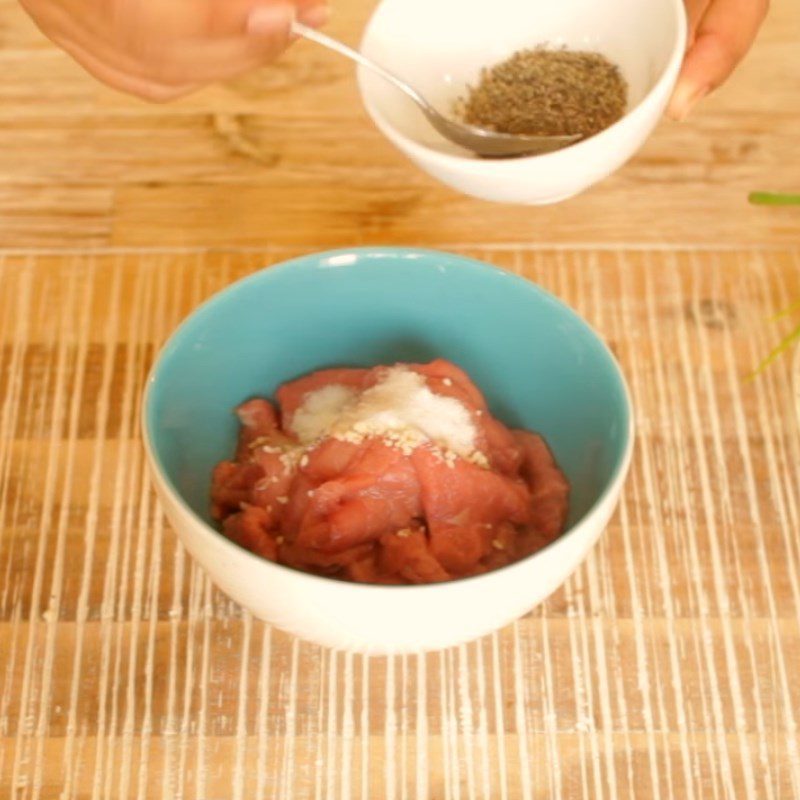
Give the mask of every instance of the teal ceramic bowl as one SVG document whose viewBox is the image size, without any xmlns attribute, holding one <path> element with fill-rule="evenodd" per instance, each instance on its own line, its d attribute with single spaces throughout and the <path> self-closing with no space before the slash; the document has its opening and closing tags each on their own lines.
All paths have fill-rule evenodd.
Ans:
<svg viewBox="0 0 800 800">
<path fill-rule="evenodd" d="M 581 561 L 606 524 L 618 498 L 630 458 L 633 438 L 630 398 L 617 363 L 603 342 L 575 312 L 533 283 L 483 263 L 445 253 L 401 248 L 347 250 L 309 255 L 256 273 L 226 288 L 196 310 L 171 337 L 157 359 L 147 385 L 143 424 L 145 442 L 156 487 L 168 516 L 186 546 L 225 591 L 261 618 L 322 644 L 367 652 L 402 652 L 443 647 L 487 633 L 519 616 L 553 591 Z M 238 428 L 232 408 L 252 395 L 271 395 L 280 384 L 313 370 L 334 365 L 368 366 L 399 361 L 424 361 L 437 357 L 449 359 L 467 371 L 486 395 L 493 413 L 509 425 L 534 430 L 544 435 L 571 484 L 571 509 L 567 532 L 542 552 L 488 575 L 424 587 L 386 587 L 357 585 L 300 573 L 258 558 L 234 545 L 213 528 L 207 509 L 212 466 L 232 453 Z M 453 622 L 453 608 L 461 609 L 463 624 Z"/>
</svg>

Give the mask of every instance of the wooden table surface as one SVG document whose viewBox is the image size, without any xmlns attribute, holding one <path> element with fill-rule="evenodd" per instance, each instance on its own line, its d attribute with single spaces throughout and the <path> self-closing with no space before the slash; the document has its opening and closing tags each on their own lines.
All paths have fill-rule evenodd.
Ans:
<svg viewBox="0 0 800 800">
<path fill-rule="evenodd" d="M 415 170 L 378 135 L 361 110 L 349 65 L 312 46 L 299 43 L 280 65 L 168 106 L 149 106 L 100 88 L 40 36 L 12 0 L 0 4 L 0 798 L 31 798 L 433 798 L 800 798 L 800 436 L 787 359 L 751 383 L 743 377 L 790 327 L 768 318 L 800 295 L 800 211 L 749 207 L 748 190 L 800 190 L 800 3 L 776 1 L 760 42 L 733 81 L 685 124 L 664 123 L 637 157 L 616 175 L 570 203 L 539 209 L 492 206 L 456 195 Z M 476 643 L 423 657 L 367 658 L 326 651 L 269 628 L 223 597 L 187 557 L 163 518 L 147 481 L 137 423 L 144 375 L 161 341 L 198 302 L 239 276 L 286 257 L 326 247 L 376 243 L 421 244 L 475 255 L 533 279 L 573 304 L 610 341 L 629 379 L 638 417 L 638 446 L 619 512 L 586 563 L 548 601 L 512 626 Z M 339 0 L 330 31 L 354 43 L 373 3 Z"/>
</svg>

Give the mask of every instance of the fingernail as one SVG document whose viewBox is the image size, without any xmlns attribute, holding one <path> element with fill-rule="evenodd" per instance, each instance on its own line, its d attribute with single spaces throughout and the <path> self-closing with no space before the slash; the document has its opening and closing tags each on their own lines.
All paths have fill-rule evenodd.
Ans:
<svg viewBox="0 0 800 800">
<path fill-rule="evenodd" d="M 669 108 L 668 113 L 671 118 L 677 121 L 684 121 L 689 115 L 698 102 L 709 93 L 710 89 L 708 85 L 698 86 L 691 84 L 679 84 L 672 97 Z"/>
<path fill-rule="evenodd" d="M 295 9 L 293 5 L 284 3 L 273 3 L 268 5 L 259 6 L 251 11 L 247 20 L 247 33 L 258 36 L 271 35 L 278 31 L 287 29 L 295 19 Z"/>
<path fill-rule="evenodd" d="M 300 11 L 298 15 L 298 21 L 309 27 L 316 28 L 321 27 L 329 21 L 331 16 L 331 12 L 330 7 L 326 4 L 320 4 Z"/>
</svg>

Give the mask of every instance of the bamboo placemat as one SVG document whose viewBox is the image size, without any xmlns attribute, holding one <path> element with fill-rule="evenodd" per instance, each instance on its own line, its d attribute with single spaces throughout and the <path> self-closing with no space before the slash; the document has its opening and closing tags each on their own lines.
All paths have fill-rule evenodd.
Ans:
<svg viewBox="0 0 800 800">
<path fill-rule="evenodd" d="M 148 483 L 137 427 L 142 383 L 157 347 L 192 306 L 231 280 L 293 252 L 111 251 L 94 254 L 6 253 L 0 271 L 0 798 L 593 798 L 800 798 L 800 535 L 800 434 L 785 360 L 750 384 L 742 378 L 786 331 L 768 317 L 800 295 L 800 252 L 788 250 L 524 250 L 498 247 L 465 251 L 523 274 L 555 292 L 582 312 L 610 342 L 629 378 L 638 416 L 636 457 L 619 512 L 586 563 L 553 597 L 516 624 L 476 643 L 421 658 L 368 658 L 334 653 L 296 640 L 253 619 L 212 587 L 179 546 L 163 519 Z"/>
</svg>

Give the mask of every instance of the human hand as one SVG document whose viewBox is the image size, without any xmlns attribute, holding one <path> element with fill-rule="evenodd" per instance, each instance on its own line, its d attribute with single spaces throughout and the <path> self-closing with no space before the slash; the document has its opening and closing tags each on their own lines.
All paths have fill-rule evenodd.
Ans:
<svg viewBox="0 0 800 800">
<path fill-rule="evenodd" d="M 22 4 L 46 36 L 70 54 L 95 77 L 112 87 L 152 101 L 167 101 L 188 93 L 204 85 L 236 76 L 277 58 L 291 42 L 290 26 L 294 19 L 312 27 L 323 25 L 328 15 L 326 0 L 21 0 Z"/>
<path fill-rule="evenodd" d="M 673 119 L 684 120 L 698 101 L 725 81 L 749 50 L 768 11 L 769 0 L 685 0 L 689 24 L 688 47 L 680 75 L 667 112 Z"/>
</svg>

